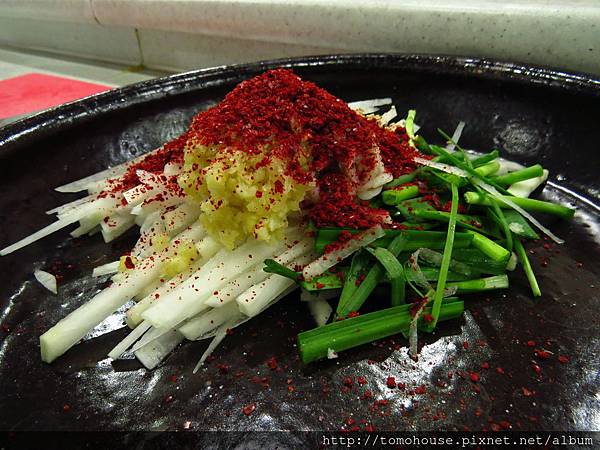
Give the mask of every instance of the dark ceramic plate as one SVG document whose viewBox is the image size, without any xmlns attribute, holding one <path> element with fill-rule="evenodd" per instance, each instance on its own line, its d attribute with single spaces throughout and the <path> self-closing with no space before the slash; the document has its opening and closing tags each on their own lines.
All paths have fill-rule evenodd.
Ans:
<svg viewBox="0 0 600 450">
<path fill-rule="evenodd" d="M 511 290 L 487 296 L 470 296 L 464 319 L 443 324 L 435 335 L 425 337 L 418 363 L 408 358 L 405 340 L 401 336 L 346 352 L 339 359 L 301 367 L 294 343 L 297 332 L 313 326 L 307 310 L 292 297 L 236 330 L 215 353 L 216 359 L 197 375 L 190 373 L 207 343 L 185 343 L 157 370 L 147 371 L 134 360 L 112 362 L 104 356 L 125 334 L 120 313 L 110 318 L 86 340 L 50 366 L 39 361 L 38 335 L 102 287 L 90 274 L 93 267 L 113 260 L 134 242 L 134 232 L 107 246 L 97 236 L 73 240 L 63 231 L 0 260 L 2 321 L 0 356 L 0 428 L 4 430 L 145 430 L 188 429 L 274 430 L 338 430 L 352 417 L 363 430 L 366 422 L 378 429 L 493 429 L 507 425 L 514 429 L 597 430 L 600 425 L 599 336 L 600 239 L 597 134 L 600 111 L 600 82 L 589 77 L 484 60 L 438 57 L 369 55 L 308 58 L 198 71 L 150 81 L 91 97 L 35 116 L 0 130 L 0 218 L 2 247 L 50 222 L 42 211 L 77 197 L 58 194 L 52 188 L 148 151 L 183 132 L 193 114 L 220 100 L 235 84 L 270 67 L 287 66 L 347 101 L 391 95 L 401 111 L 416 107 L 423 136 L 436 141 L 436 126 L 452 131 L 460 119 L 468 123 L 461 142 L 465 147 L 488 150 L 497 146 L 506 157 L 525 163 L 539 162 L 551 171 L 551 179 L 540 196 L 579 207 L 573 223 L 551 223 L 553 230 L 568 243 L 559 247 L 542 240 L 530 246 L 531 259 L 544 295 L 533 301 L 523 274 L 518 269 L 511 278 Z M 62 275 L 58 297 L 48 293 L 32 279 L 33 268 L 44 268 Z M 386 377 L 392 376 L 405 388 L 386 388 Z M 250 416 L 243 415 L 242 408 L 253 403 L 257 407 Z M 264 362 L 275 356 L 279 369 L 271 370 Z M 541 360 L 533 351 L 544 348 L 550 358 Z M 376 399 L 389 399 L 389 404 L 373 406 Z M 353 382 L 351 388 L 343 383 L 348 376 Z"/>
</svg>

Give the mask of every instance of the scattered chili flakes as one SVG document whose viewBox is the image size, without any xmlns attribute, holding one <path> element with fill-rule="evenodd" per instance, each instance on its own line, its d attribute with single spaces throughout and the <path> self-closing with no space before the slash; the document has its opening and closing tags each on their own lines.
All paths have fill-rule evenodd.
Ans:
<svg viewBox="0 0 600 450">
<path fill-rule="evenodd" d="M 549 351 L 537 349 L 534 352 L 538 358 L 543 359 L 549 359 L 551 355 Z"/>
<path fill-rule="evenodd" d="M 476 372 L 470 372 L 469 377 L 472 382 L 476 383 L 480 381 L 480 377 L 478 373 Z"/>
<path fill-rule="evenodd" d="M 522 387 L 522 392 L 525 397 L 530 397 L 534 395 L 534 392 L 524 387 Z"/>
<path fill-rule="evenodd" d="M 350 377 L 345 377 L 343 380 L 343 385 L 349 388 L 352 388 L 353 386 L 353 379 Z"/>
<path fill-rule="evenodd" d="M 65 412 L 69 412 L 71 410 L 71 406 L 68 404 L 63 404 L 62 409 Z"/>
<path fill-rule="evenodd" d="M 136 266 L 135 265 L 131 257 L 129 256 L 127 256 L 124 261 L 124 264 L 127 269 L 132 269 Z"/>
<path fill-rule="evenodd" d="M 425 385 L 421 385 L 414 389 L 415 394 L 425 394 L 426 392 L 426 387 Z"/>
<path fill-rule="evenodd" d="M 276 370 L 278 368 L 278 364 L 276 358 L 277 357 L 271 357 L 266 361 L 266 365 L 272 370 Z"/>
<path fill-rule="evenodd" d="M 254 403 L 252 403 L 247 405 L 242 408 L 242 411 L 244 415 L 249 416 L 254 412 L 256 408 L 256 404 Z"/>
<path fill-rule="evenodd" d="M 364 385 L 367 384 L 367 380 L 363 376 L 359 376 L 357 379 L 357 383 L 360 385 Z"/>
<path fill-rule="evenodd" d="M 562 364 L 567 364 L 569 361 L 569 357 L 568 357 L 564 355 L 560 355 L 558 358 L 558 361 Z"/>
<path fill-rule="evenodd" d="M 387 379 L 386 383 L 387 387 L 391 389 L 396 388 L 396 386 L 397 386 L 395 377 L 391 376 L 389 377 L 387 377 Z"/>
<path fill-rule="evenodd" d="M 223 374 L 227 374 L 229 372 L 230 366 L 226 364 L 218 364 L 217 367 L 219 371 L 219 373 Z"/>
<path fill-rule="evenodd" d="M 504 369 L 501 367 L 497 367 L 496 370 L 496 372 L 502 375 L 506 374 L 505 373 Z"/>
</svg>

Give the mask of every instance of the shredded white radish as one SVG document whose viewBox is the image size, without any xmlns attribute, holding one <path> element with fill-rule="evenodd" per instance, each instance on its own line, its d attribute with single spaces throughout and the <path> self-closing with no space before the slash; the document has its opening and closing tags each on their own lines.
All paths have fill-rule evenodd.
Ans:
<svg viewBox="0 0 600 450">
<path fill-rule="evenodd" d="M 207 348 L 194 368 L 193 371 L 194 375 L 198 371 L 204 362 L 224 339 L 227 335 L 227 331 L 240 317 L 234 317 L 229 321 L 221 325 L 213 339 Z"/>
<path fill-rule="evenodd" d="M 450 152 L 453 152 L 455 148 L 458 143 L 463 131 L 465 126 L 465 122 L 461 121 L 460 121 L 457 126 L 451 138 L 452 142 L 448 143 L 447 147 L 446 145 L 446 150 Z"/>
<path fill-rule="evenodd" d="M 145 333 L 149 330 L 151 326 L 150 324 L 142 323 L 131 332 L 116 346 L 108 353 L 108 357 L 112 359 L 117 359 L 125 352 Z"/>
<path fill-rule="evenodd" d="M 391 122 L 393 119 L 397 117 L 397 112 L 395 106 L 391 106 L 391 108 L 379 118 L 379 121 L 380 125 L 384 126 Z"/>
<path fill-rule="evenodd" d="M 235 302 L 232 302 L 220 308 L 213 308 L 195 318 L 188 321 L 177 329 L 189 340 L 198 340 L 224 323 L 231 317 L 239 314 L 239 308 Z"/>
<path fill-rule="evenodd" d="M 334 359 L 338 358 L 338 354 L 333 349 L 329 348 L 328 347 L 327 354 L 327 359 Z"/>
<path fill-rule="evenodd" d="M 163 171 L 164 175 L 169 177 L 178 175 L 182 170 L 183 169 L 183 165 L 179 163 L 168 162 L 170 163 L 165 164 Z"/>
<path fill-rule="evenodd" d="M 154 290 L 149 293 L 137 303 L 128 310 L 126 314 L 127 319 L 127 323 L 130 328 L 135 328 L 143 321 L 141 314 L 153 304 L 184 281 L 188 279 L 192 274 L 199 270 L 206 261 L 200 260 L 191 265 L 187 270 L 166 281 Z"/>
<path fill-rule="evenodd" d="M 255 285 L 265 280 L 270 275 L 263 270 L 263 262 L 260 261 L 247 271 L 241 274 L 222 288 L 209 297 L 206 302 L 207 305 L 218 308 L 233 301 L 246 290 Z M 313 239 L 305 238 L 275 258 L 276 262 L 289 267 L 296 259 L 305 255 L 311 251 L 314 244 Z"/>
<path fill-rule="evenodd" d="M 191 277 L 151 307 L 142 313 L 142 317 L 158 328 L 166 328 L 173 327 L 197 313 L 199 309 L 204 307 L 204 303 L 211 294 L 221 288 L 238 274 L 246 270 L 257 261 L 272 257 L 281 251 L 281 243 L 274 247 L 262 242 L 253 239 L 234 250 L 224 252 L 222 261 L 215 267 L 208 270 L 204 267 Z"/>
<path fill-rule="evenodd" d="M 106 243 L 110 242 L 123 234 L 131 228 L 134 224 L 134 217 L 129 214 L 114 214 L 101 221 L 100 220 L 100 225 L 103 238 Z"/>
<path fill-rule="evenodd" d="M 114 261 L 94 268 L 92 274 L 93 277 L 98 277 L 111 274 L 117 273 L 118 271 L 119 266 L 120 262 L 118 261 Z"/>
<path fill-rule="evenodd" d="M 308 302 L 308 307 L 310 312 L 314 319 L 317 326 L 322 326 L 326 324 L 330 317 L 333 311 L 331 307 L 327 301 L 319 298 L 316 298 L 315 300 Z"/>
<path fill-rule="evenodd" d="M 67 203 L 46 211 L 46 214 L 50 215 L 51 214 L 63 214 L 83 204 L 93 200 L 97 197 L 93 195 L 89 195 L 72 202 Z"/>
<path fill-rule="evenodd" d="M 513 202 L 505 196 L 503 196 L 492 186 L 478 179 L 473 179 L 473 182 L 485 190 L 490 194 L 497 200 L 509 206 L 517 211 L 531 222 L 535 226 L 541 231 L 549 237 L 555 242 L 559 244 L 565 243 L 563 242 L 565 241 L 555 235 L 548 229 L 544 226 L 534 217 L 525 210 Z"/>
<path fill-rule="evenodd" d="M 181 343 L 185 338 L 176 330 L 170 330 L 159 338 L 154 340 L 145 346 L 134 352 L 137 359 L 149 370 L 153 369 Z"/>
<path fill-rule="evenodd" d="M 44 287 L 53 293 L 57 295 L 57 282 L 56 277 L 52 274 L 45 271 L 39 270 L 34 270 L 34 276 L 39 283 Z"/>
<path fill-rule="evenodd" d="M 303 270 L 303 275 L 306 280 L 309 280 L 316 276 L 321 274 L 355 252 L 357 250 L 368 245 L 377 239 L 385 235 L 385 232 L 380 225 L 378 225 L 369 229 L 362 233 L 356 235 L 351 239 L 343 244 L 338 248 L 330 252 L 323 255 L 316 260 L 306 266 Z"/>
<path fill-rule="evenodd" d="M 352 109 L 356 111 L 362 112 L 364 114 L 369 114 L 374 112 L 378 110 L 382 106 L 390 105 L 392 102 L 392 98 L 382 98 L 378 99 L 373 99 L 351 102 L 347 105 Z"/>
</svg>

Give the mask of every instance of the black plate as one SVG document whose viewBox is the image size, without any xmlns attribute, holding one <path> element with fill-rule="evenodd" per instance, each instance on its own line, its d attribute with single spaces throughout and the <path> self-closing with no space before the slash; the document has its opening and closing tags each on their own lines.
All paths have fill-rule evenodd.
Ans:
<svg viewBox="0 0 600 450">
<path fill-rule="evenodd" d="M 378 429 L 492 429 L 508 425 L 514 429 L 592 430 L 599 428 L 599 357 L 599 198 L 597 135 L 600 112 L 600 82 L 589 77 L 484 60 L 441 57 L 379 55 L 305 58 L 199 71 L 145 82 L 92 97 L 23 120 L 0 130 L 1 190 L 0 205 L 1 247 L 51 222 L 42 212 L 77 196 L 55 193 L 52 188 L 152 149 L 183 132 L 194 113 L 215 103 L 238 82 L 271 67 L 286 66 L 346 100 L 391 96 L 401 111 L 416 107 L 423 136 L 436 141 L 436 126 L 451 131 L 460 119 L 468 123 L 461 144 L 486 151 L 496 146 L 508 157 L 524 163 L 540 162 L 552 172 L 542 197 L 578 205 L 574 223 L 552 223 L 552 229 L 568 243 L 560 247 L 541 240 L 529 248 L 544 296 L 534 301 L 520 269 L 511 278 L 511 290 L 488 296 L 471 296 L 464 319 L 442 325 L 435 335 L 427 336 L 418 363 L 407 358 L 406 343 L 400 336 L 342 354 L 339 359 L 301 367 L 294 344 L 296 332 L 313 326 L 308 312 L 295 298 L 286 299 L 267 313 L 237 329 L 215 353 L 216 359 L 197 375 L 190 373 L 207 343 L 184 343 L 158 370 L 146 371 L 134 360 L 111 362 L 104 356 L 125 334 L 120 314 L 113 316 L 87 340 L 50 366 L 39 361 L 38 335 L 102 287 L 89 276 L 93 266 L 113 260 L 133 243 L 135 232 L 107 246 L 97 236 L 73 240 L 63 231 L 0 260 L 2 319 L 0 358 L 0 429 L 8 430 L 163 430 L 168 429 L 299 430 L 340 429 L 351 416 L 363 430 L 366 422 Z M 59 296 L 51 295 L 32 279 L 33 268 L 43 268 L 62 274 Z M 405 388 L 386 388 L 386 376 L 394 376 Z M 533 350 L 544 348 L 551 352 L 549 360 L 536 357 Z M 248 418 L 241 409 L 254 402 L 257 408 Z M 271 370 L 264 361 L 275 356 L 279 369 Z M 374 406 L 375 399 L 389 399 L 389 404 Z M 344 386 L 345 377 L 352 377 L 353 387 Z M 472 371 L 480 377 L 478 383 L 471 380 Z M 367 388 L 374 398 L 364 398 Z M 219 371 L 219 363 L 230 367 Z"/>
</svg>

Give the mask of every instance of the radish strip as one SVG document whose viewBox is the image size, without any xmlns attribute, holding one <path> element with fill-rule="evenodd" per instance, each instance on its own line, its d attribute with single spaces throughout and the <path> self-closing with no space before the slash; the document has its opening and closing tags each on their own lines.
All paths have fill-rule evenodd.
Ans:
<svg viewBox="0 0 600 450">
<path fill-rule="evenodd" d="M 263 270 L 263 262 L 261 261 L 247 271 L 243 273 L 235 279 L 219 290 L 206 300 L 208 306 L 219 308 L 226 304 L 232 302 L 240 295 L 250 287 L 263 281 L 270 275 Z M 304 239 L 275 258 L 275 261 L 283 265 L 289 265 L 296 259 L 308 253 L 312 249 L 313 243 L 313 239 Z"/>
<path fill-rule="evenodd" d="M 64 353 L 81 339 L 92 329 L 122 306 L 147 284 L 160 275 L 161 270 L 164 263 L 164 258 L 156 258 L 156 260 L 142 267 L 131 270 L 121 282 L 112 285 L 102 291 L 86 303 L 68 315 L 47 331 L 40 338 L 42 361 L 51 362 Z"/>
<path fill-rule="evenodd" d="M 79 218 L 76 214 L 70 217 L 61 219 L 47 226 L 25 238 L 1 250 L 0 251 L 0 255 L 4 256 L 37 241 L 73 223 L 77 222 Z"/>
<path fill-rule="evenodd" d="M 108 357 L 112 359 L 117 359 L 139 339 L 151 326 L 150 324 L 142 323 L 131 332 L 116 346 L 108 353 Z"/>
<path fill-rule="evenodd" d="M 127 323 L 130 328 L 134 328 L 142 322 L 141 314 L 147 309 L 180 284 L 187 279 L 202 266 L 202 262 L 198 261 L 190 266 L 185 272 L 176 275 L 176 276 L 165 282 L 155 290 L 150 293 L 129 309 L 126 314 L 127 318 Z"/>
<path fill-rule="evenodd" d="M 201 315 L 188 321 L 177 329 L 183 334 L 186 339 L 191 340 L 198 340 L 224 323 L 231 317 L 239 314 L 238 305 L 234 302 L 220 308 L 213 308 Z"/>
<path fill-rule="evenodd" d="M 93 270 L 92 276 L 94 277 L 98 277 L 111 274 L 117 273 L 118 271 L 119 266 L 120 262 L 119 261 L 115 261 L 99 266 L 95 267 Z"/>
<path fill-rule="evenodd" d="M 45 271 L 39 270 L 35 270 L 34 275 L 37 281 L 44 287 L 53 293 L 57 295 L 57 281 L 55 276 Z"/>
<path fill-rule="evenodd" d="M 115 214 L 101 221 L 100 220 L 100 225 L 103 238 L 106 243 L 110 242 L 123 234 L 131 228 L 134 224 L 134 218 L 129 214 Z"/>
<path fill-rule="evenodd" d="M 348 106 L 353 110 L 365 114 L 369 114 L 374 112 L 382 106 L 390 105 L 392 102 L 392 98 L 382 98 L 378 99 L 372 99 L 360 101 L 352 102 L 348 103 Z"/>
<path fill-rule="evenodd" d="M 541 231 L 549 237 L 555 242 L 562 245 L 565 241 L 555 235 L 538 221 L 530 214 L 525 210 L 504 196 L 503 196 L 493 187 L 482 181 L 477 179 L 473 179 L 473 182 L 493 196 L 496 200 L 509 206 L 517 211 L 531 222 L 535 226 Z"/>
<path fill-rule="evenodd" d="M 322 326 L 326 324 L 330 317 L 333 310 L 327 301 L 317 297 L 313 300 L 308 302 L 308 307 L 311 314 L 317 326 Z"/>
<path fill-rule="evenodd" d="M 397 112 L 395 106 L 392 106 L 389 110 L 380 117 L 379 122 L 382 126 L 383 126 L 387 125 L 390 121 L 397 117 Z"/>
<path fill-rule="evenodd" d="M 225 323 L 218 329 L 216 334 L 213 339 L 209 345 L 194 368 L 192 373 L 196 374 L 204 362 L 214 351 L 227 335 L 227 331 L 240 317 L 234 317 L 233 319 Z"/>
<path fill-rule="evenodd" d="M 453 152 L 461 136 L 465 126 L 465 122 L 461 121 L 460 121 L 457 126 L 451 138 L 452 143 L 451 141 L 446 147 L 446 151 Z"/>
<path fill-rule="evenodd" d="M 181 343 L 185 339 L 180 333 L 175 330 L 170 330 L 170 331 L 145 346 L 134 352 L 137 359 L 149 370 L 153 369 Z"/>
<path fill-rule="evenodd" d="M 110 178 L 115 178 L 125 173 L 129 167 L 141 161 L 148 156 L 155 154 L 160 151 L 163 147 L 159 148 L 141 155 L 131 160 L 126 161 L 111 168 L 108 168 L 91 175 L 55 188 L 56 191 L 66 193 L 70 193 L 79 192 L 87 189 L 88 186 L 94 183 L 106 180 Z"/>
<path fill-rule="evenodd" d="M 93 201 L 97 197 L 93 195 L 89 195 L 72 202 L 61 205 L 45 212 L 49 215 L 52 214 L 64 214 L 73 209 L 85 203 Z"/>
<path fill-rule="evenodd" d="M 149 309 L 142 313 L 142 317 L 158 328 L 166 328 L 173 327 L 184 320 L 196 314 L 202 309 L 207 298 L 215 291 L 221 288 L 238 274 L 246 270 L 257 261 L 271 257 L 279 251 L 282 244 L 278 247 L 272 247 L 261 241 L 251 240 L 232 251 L 225 253 L 226 257 L 222 259 L 218 266 L 208 270 L 204 267 Z"/>
</svg>

